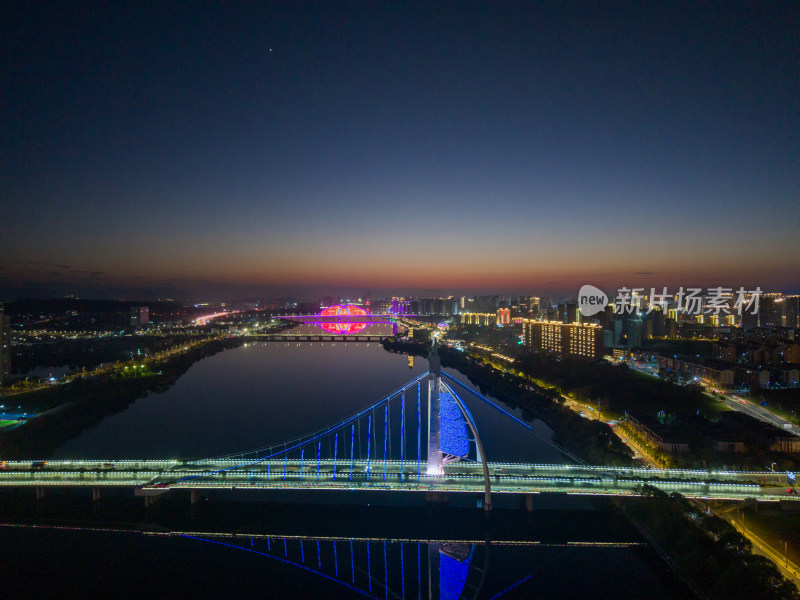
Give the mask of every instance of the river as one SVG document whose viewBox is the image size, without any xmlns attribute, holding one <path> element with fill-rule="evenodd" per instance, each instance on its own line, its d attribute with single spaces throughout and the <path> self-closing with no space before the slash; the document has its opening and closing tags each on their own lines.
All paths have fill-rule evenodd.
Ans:
<svg viewBox="0 0 800 600">
<path fill-rule="evenodd" d="M 236 597 L 257 592 L 268 597 L 525 598 L 535 595 L 557 598 L 676 598 L 675 585 L 653 553 L 619 515 L 589 500 L 570 501 L 568 507 L 550 504 L 528 516 L 518 509 L 494 512 L 491 525 L 494 538 L 529 538 L 523 545 L 488 546 L 479 542 L 460 544 L 433 542 L 439 522 L 462 536 L 480 538 L 482 525 L 446 524 L 454 510 L 481 519 L 478 509 L 414 506 L 368 510 L 414 511 L 415 530 L 404 543 L 393 534 L 383 541 L 346 541 L 354 533 L 319 539 L 303 531 L 286 541 L 287 521 L 277 517 L 261 522 L 265 511 L 253 504 L 254 518 L 246 518 L 245 502 L 233 500 L 219 503 L 239 516 L 235 531 L 257 532 L 256 539 L 170 536 L 102 531 L 80 527 L 58 528 L 58 519 L 48 518 L 45 526 L 30 529 L 0 525 L 0 561 L 11 568 L 24 555 L 26 564 L 37 564 L 36 577 L 8 568 L 9 583 L 28 595 L 70 596 L 76 589 L 98 596 L 115 589 L 114 596 L 195 597 Z M 254 342 L 198 361 L 166 391 L 148 395 L 57 449 L 53 458 L 96 458 L 100 459 L 212 457 L 261 447 L 326 427 L 388 395 L 428 369 L 427 361 L 386 352 L 377 342 Z M 489 461 L 566 462 L 559 452 L 545 442 L 553 434 L 541 421 L 532 421 L 537 436 L 478 398 L 462 394 L 475 418 Z M 55 503 L 74 502 L 76 513 L 56 507 L 52 515 L 71 515 L 71 522 L 86 518 L 77 514 L 91 504 L 86 497 Z M 340 509 L 364 511 L 361 530 L 373 520 L 386 522 L 386 515 L 354 507 Z M 286 509 L 301 525 L 311 505 Z M 347 533 L 348 525 L 362 519 L 351 515 L 339 525 Z M 178 514 L 188 509 L 177 500 L 170 500 Z M 471 386 L 466 378 L 453 370 L 443 370 Z M 203 528 L 194 520 L 185 527 Z M 57 585 L 68 580 L 68 589 Z"/>
</svg>

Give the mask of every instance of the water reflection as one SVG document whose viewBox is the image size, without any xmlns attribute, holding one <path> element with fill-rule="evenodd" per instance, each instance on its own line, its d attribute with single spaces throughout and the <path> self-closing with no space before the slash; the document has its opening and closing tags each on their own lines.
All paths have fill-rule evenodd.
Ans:
<svg viewBox="0 0 800 600">
<path fill-rule="evenodd" d="M 185 536 L 189 538 L 250 552 L 291 565 L 338 583 L 343 587 L 372 598 L 385 598 L 445 600 L 479 598 L 488 568 L 490 544 L 439 542 L 384 541 L 299 538 L 251 538 L 245 543 L 232 543 L 224 538 Z"/>
<path fill-rule="evenodd" d="M 28 597 L 58 597 L 67 573 L 72 591 L 79 590 L 84 597 L 106 597 L 109 589 L 135 597 L 241 597 L 258 595 L 273 598 L 358 598 L 393 599 L 520 598 L 543 597 L 566 599 L 604 598 L 611 599 L 645 598 L 664 599 L 684 597 L 675 592 L 651 551 L 642 542 L 572 542 L 550 543 L 544 541 L 406 539 L 286 536 L 236 533 L 211 533 L 190 529 L 172 533 L 156 527 L 141 531 L 76 526 L 0 524 L 0 531 L 6 544 L 0 544 L 0 561 L 11 566 L 19 555 L 34 557 L 37 576 L 11 567 L 4 574 L 6 589 L 26 590 Z"/>
<path fill-rule="evenodd" d="M 294 567 L 338 584 L 342 592 L 377 599 L 455 600 L 460 599 L 528 597 L 535 591 L 543 591 L 553 584 L 553 569 L 562 569 L 575 575 L 578 567 L 585 559 L 603 554 L 612 566 L 620 559 L 627 560 L 630 568 L 642 567 L 634 551 L 643 543 L 585 543 L 578 544 L 504 543 L 421 540 L 372 540 L 364 539 L 287 537 L 198 536 L 185 534 L 186 538 L 259 555 L 287 566 Z M 624 584 L 606 589 L 609 597 L 626 597 L 629 590 Z M 569 589 L 564 589 L 558 596 L 569 598 L 584 592 L 578 584 Z M 660 598 L 667 597 L 659 588 L 650 588 L 651 597 Z M 639 582 L 634 578 L 629 582 L 635 590 Z M 314 590 L 314 581 L 307 582 L 309 591 Z"/>
<path fill-rule="evenodd" d="M 96 427 L 86 431 L 54 452 L 53 458 L 164 459 L 220 456 L 283 442 L 332 425 L 371 404 L 427 370 L 427 360 L 416 361 L 410 366 L 406 356 L 386 352 L 379 343 L 359 342 L 336 343 L 322 342 L 287 343 L 261 342 L 223 352 L 196 363 L 168 390 L 141 398 L 121 413 L 107 417 Z M 493 408 L 465 397 L 476 420 L 489 460 L 551 463 L 564 461 L 562 456 Z M 537 421 L 532 424 L 542 436 L 553 435 L 542 422 Z M 466 381 L 458 372 L 444 368 L 447 373 Z M 512 410 L 515 416 L 524 417 L 521 410 Z M 389 327 L 379 323 L 370 327 Z"/>
</svg>

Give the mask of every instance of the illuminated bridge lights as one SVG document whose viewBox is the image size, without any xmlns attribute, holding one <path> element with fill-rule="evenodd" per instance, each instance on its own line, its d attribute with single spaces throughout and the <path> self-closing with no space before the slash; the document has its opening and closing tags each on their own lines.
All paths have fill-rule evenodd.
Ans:
<svg viewBox="0 0 800 600">
<path fill-rule="evenodd" d="M 317 316 L 368 316 L 370 313 L 362 307 L 349 304 L 342 304 L 328 307 L 319 312 Z"/>
<path fill-rule="evenodd" d="M 367 310 L 359 306 L 348 304 L 341 304 L 328 307 L 318 313 L 317 317 L 360 317 L 369 316 L 370 314 Z M 317 324 L 326 331 L 333 334 L 346 335 L 351 335 L 356 334 L 364 330 L 370 324 L 367 322 L 357 322 L 353 323 L 347 322 L 318 322 Z"/>
<path fill-rule="evenodd" d="M 465 457 L 469 451 L 469 438 L 467 434 L 467 425 L 458 406 L 454 397 L 443 390 L 440 394 L 439 415 L 440 438 L 439 443 L 441 451 L 454 456 Z"/>
</svg>

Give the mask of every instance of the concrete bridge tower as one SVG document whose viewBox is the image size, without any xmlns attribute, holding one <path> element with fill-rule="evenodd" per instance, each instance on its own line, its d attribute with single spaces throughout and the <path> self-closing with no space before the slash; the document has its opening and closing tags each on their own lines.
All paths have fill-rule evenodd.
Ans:
<svg viewBox="0 0 800 600">
<path fill-rule="evenodd" d="M 441 371 L 441 359 L 438 354 L 437 340 L 434 334 L 429 356 L 429 367 L 430 375 L 428 385 L 428 463 L 427 470 L 428 474 L 442 474 L 443 454 L 440 448 L 440 417 Z"/>
</svg>

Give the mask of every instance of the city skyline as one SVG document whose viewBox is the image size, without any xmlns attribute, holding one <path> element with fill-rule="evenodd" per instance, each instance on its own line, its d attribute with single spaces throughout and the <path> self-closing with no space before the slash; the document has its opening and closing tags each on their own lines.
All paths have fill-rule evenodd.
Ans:
<svg viewBox="0 0 800 600">
<path fill-rule="evenodd" d="M 754 6 L 719 3 L 629 7 L 510 3 L 505 5 L 269 5 L 257 9 L 97 6 L 41 8 L 21 6 L 3 8 L 4 91 L 1 107 L 4 148 L 0 162 L 4 224 L 0 237 L 0 286 L 6 299 L 74 294 L 84 297 L 223 299 L 273 295 L 518 293 L 570 295 L 586 282 L 611 291 L 619 287 L 738 286 L 797 293 L 800 280 L 797 197 L 798 159 L 796 8 L 786 3 Z"/>
</svg>

